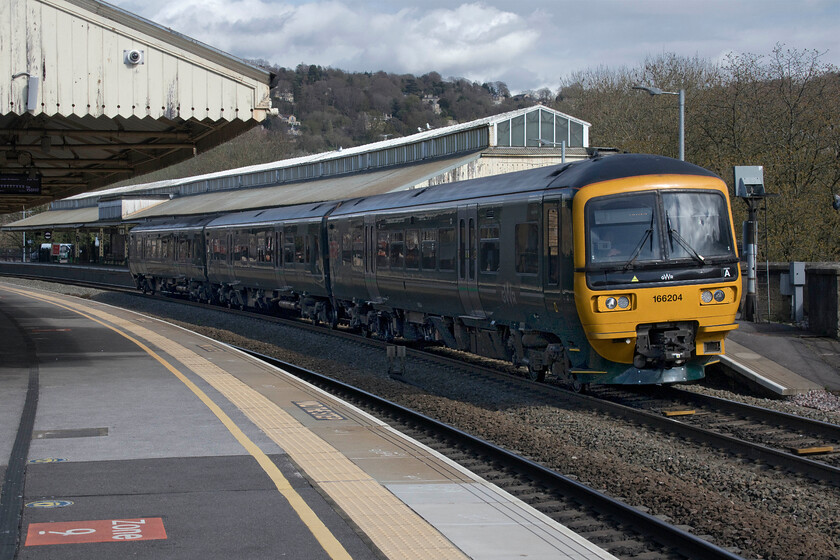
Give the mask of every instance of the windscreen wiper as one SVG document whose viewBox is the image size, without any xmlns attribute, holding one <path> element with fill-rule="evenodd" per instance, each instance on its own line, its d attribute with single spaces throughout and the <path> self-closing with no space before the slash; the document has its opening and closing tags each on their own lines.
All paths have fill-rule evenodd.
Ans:
<svg viewBox="0 0 840 560">
<path fill-rule="evenodd" d="M 630 258 L 623 267 L 624 272 L 625 271 L 631 268 L 634 262 L 639 255 L 646 241 L 650 238 L 650 249 L 652 252 L 653 238 L 654 214 L 651 212 L 651 220 L 649 228 L 645 232 L 642 238 Z"/>
<path fill-rule="evenodd" d="M 701 264 L 705 264 L 706 262 L 705 258 L 696 251 L 679 233 L 676 229 L 672 228 L 670 218 L 666 212 L 666 221 L 670 245 L 671 250 L 673 251 L 675 238 L 679 245 L 689 253 Z"/>
</svg>

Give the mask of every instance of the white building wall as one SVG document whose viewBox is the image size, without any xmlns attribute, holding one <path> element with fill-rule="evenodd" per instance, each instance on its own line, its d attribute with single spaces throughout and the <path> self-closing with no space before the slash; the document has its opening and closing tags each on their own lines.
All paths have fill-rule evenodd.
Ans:
<svg viewBox="0 0 840 560">
<path fill-rule="evenodd" d="M 91 116 L 228 120 L 262 120 L 270 106 L 267 75 L 226 55 L 127 13 L 94 0 L 0 0 L 0 75 L 7 75 L 0 82 L 0 113 Z M 38 79 L 37 106 L 28 109 L 29 79 L 23 72 Z M 142 51 L 143 62 L 135 65 L 124 62 L 124 51 Z M 11 81 L 7 77 L 22 74 Z"/>
</svg>

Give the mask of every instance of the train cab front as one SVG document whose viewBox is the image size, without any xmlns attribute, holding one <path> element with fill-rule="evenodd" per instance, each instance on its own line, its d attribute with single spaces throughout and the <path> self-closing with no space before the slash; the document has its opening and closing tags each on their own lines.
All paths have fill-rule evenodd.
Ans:
<svg viewBox="0 0 840 560">
<path fill-rule="evenodd" d="M 740 299 L 741 284 L 739 264 L 725 184 L 717 178 L 693 176 L 637 177 L 590 186 L 575 198 L 575 219 L 582 228 L 577 230 L 575 296 L 581 323 L 590 347 L 585 368 L 578 369 L 592 383 L 644 384 L 684 382 L 703 378 L 705 366 L 717 360 L 724 351 L 724 340 L 727 333 L 736 328 L 735 317 Z"/>
</svg>

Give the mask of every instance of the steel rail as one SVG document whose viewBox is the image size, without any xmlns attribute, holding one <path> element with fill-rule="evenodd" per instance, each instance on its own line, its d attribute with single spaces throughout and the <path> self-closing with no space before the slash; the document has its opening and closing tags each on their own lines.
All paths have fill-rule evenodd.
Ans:
<svg viewBox="0 0 840 560">
<path fill-rule="evenodd" d="M 781 424 L 806 433 L 835 441 L 840 441 L 840 425 L 834 424 L 748 404 L 672 387 L 668 391 L 675 393 L 678 398 L 701 406 L 705 406 L 733 414 L 752 418 L 770 424 Z"/>
<path fill-rule="evenodd" d="M 808 476 L 816 480 L 840 487 L 840 468 L 778 450 L 762 445 L 694 426 L 653 413 L 606 400 L 584 395 L 576 395 L 593 408 L 608 413 L 626 418 L 655 429 L 660 429 L 673 434 L 728 450 L 738 456 L 742 456 L 774 466 L 784 468 L 790 471 Z"/>
</svg>

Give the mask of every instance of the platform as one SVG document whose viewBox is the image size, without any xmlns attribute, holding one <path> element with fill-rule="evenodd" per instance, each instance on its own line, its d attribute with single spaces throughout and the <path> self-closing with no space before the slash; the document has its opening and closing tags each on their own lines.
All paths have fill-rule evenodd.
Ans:
<svg viewBox="0 0 840 560">
<path fill-rule="evenodd" d="M 22 560 L 115 558 L 343 558 L 608 559 L 611 555 L 444 457 L 401 434 L 371 416 L 283 372 L 227 346 L 155 319 L 89 301 L 0 284 L 0 442 L 0 472 L 9 487 L 26 489 L 14 511 L 22 512 L 15 558 Z M 20 420 L 34 413 L 31 437 L 16 438 Z M 8 483 L 25 461 L 25 479 Z M 16 457 L 21 440 L 29 444 L 28 452 Z"/>
<path fill-rule="evenodd" d="M 771 393 L 778 395 L 791 395 L 825 389 L 833 391 L 840 391 L 840 341 L 824 337 L 819 337 L 789 325 L 762 323 L 739 322 L 739 328 L 731 333 L 725 341 L 725 354 L 720 361 L 722 365 L 741 377 Z"/>
</svg>

